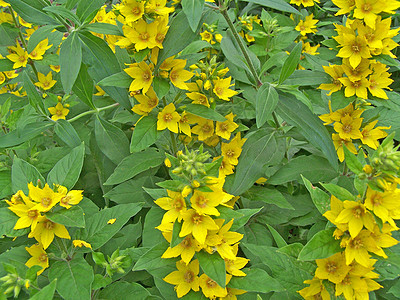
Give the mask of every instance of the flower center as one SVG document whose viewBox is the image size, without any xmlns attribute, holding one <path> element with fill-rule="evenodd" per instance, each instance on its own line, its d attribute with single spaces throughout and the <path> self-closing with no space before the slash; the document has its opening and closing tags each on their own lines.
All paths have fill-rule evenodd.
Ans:
<svg viewBox="0 0 400 300">
<path fill-rule="evenodd" d="M 204 196 L 200 196 L 198 197 L 196 202 L 199 207 L 203 208 L 207 206 L 207 198 L 204 197 Z"/>
<path fill-rule="evenodd" d="M 64 197 L 60 200 L 63 204 L 68 204 L 71 198 L 70 196 L 66 196 Z"/>
<path fill-rule="evenodd" d="M 54 227 L 54 223 L 48 220 L 44 222 L 44 228 L 48 230 L 52 230 Z"/>
<path fill-rule="evenodd" d="M 343 128 L 342 128 L 345 133 L 350 133 L 352 130 L 352 126 L 348 124 L 346 125 L 344 125 Z"/>
<path fill-rule="evenodd" d="M 140 10 L 139 7 L 135 7 L 133 8 L 132 8 L 131 12 L 133 13 L 131 14 L 138 15 L 140 14 Z"/>
<path fill-rule="evenodd" d="M 216 88 L 216 92 L 218 95 L 222 95 L 223 93 L 223 88 L 219 87 Z"/>
<path fill-rule="evenodd" d="M 149 34 L 146 32 L 140 34 L 140 39 L 143 41 L 147 41 L 149 38 Z"/>
<path fill-rule="evenodd" d="M 226 156 L 231 157 L 233 157 L 235 154 L 234 150 L 230 149 L 226 152 Z"/>
<path fill-rule="evenodd" d="M 202 223 L 202 219 L 201 215 L 200 215 L 196 213 L 194 216 L 193 214 L 192 221 L 195 225 L 198 225 Z"/>
<path fill-rule="evenodd" d="M 25 57 L 24 56 L 20 56 L 19 59 L 20 62 L 25 62 Z"/>
<path fill-rule="evenodd" d="M 147 73 L 143 73 L 143 80 L 145 81 L 149 81 L 151 77 L 151 75 Z"/>
<path fill-rule="evenodd" d="M 364 13 L 368 13 L 372 8 L 371 4 L 369 3 L 365 3 L 362 7 L 363 14 Z"/>
<path fill-rule="evenodd" d="M 335 262 L 328 262 L 326 265 L 326 271 L 329 273 L 335 273 L 337 269 L 337 266 Z"/>
<path fill-rule="evenodd" d="M 182 242 L 182 247 L 185 248 L 191 248 L 192 244 L 190 237 L 189 236 L 185 238 Z"/>
<path fill-rule="evenodd" d="M 353 52 L 357 53 L 360 52 L 360 46 L 357 44 L 353 44 L 352 47 Z"/>
<path fill-rule="evenodd" d="M 220 126 L 220 130 L 223 131 L 228 131 L 228 125 L 226 123 L 222 123 Z"/>
<path fill-rule="evenodd" d="M 42 262 L 46 262 L 47 260 L 47 254 L 44 253 L 42 254 L 38 257 L 38 259 L 41 263 Z"/>
<path fill-rule="evenodd" d="M 165 37 L 165 35 L 160 33 L 158 33 L 156 37 L 156 40 L 161 43 L 162 43 Z"/>
<path fill-rule="evenodd" d="M 362 216 L 363 212 L 361 208 L 359 207 L 357 207 L 353 209 L 352 212 L 354 217 L 358 219 Z"/>
<path fill-rule="evenodd" d="M 27 213 L 28 217 L 32 219 L 35 219 L 38 215 L 38 211 L 36 210 L 29 210 Z"/>
<path fill-rule="evenodd" d="M 211 130 L 212 128 L 207 124 L 206 124 L 202 126 L 202 130 L 204 133 L 208 133 L 212 131 Z"/>
<path fill-rule="evenodd" d="M 186 283 L 190 283 L 193 282 L 194 278 L 195 277 L 193 272 L 189 270 L 184 274 L 184 279 Z"/>
<path fill-rule="evenodd" d="M 208 279 L 206 283 L 207 287 L 211 289 L 216 287 L 217 285 L 217 283 L 211 279 Z"/>
<path fill-rule="evenodd" d="M 52 200 L 51 198 L 45 197 L 43 197 L 41 202 L 42 206 L 47 207 L 51 204 Z M 57 110 L 57 114 L 58 116 L 58 112 Z"/>
<path fill-rule="evenodd" d="M 352 240 L 352 244 L 351 242 L 353 248 L 355 249 L 359 249 L 363 247 L 363 243 L 361 239 L 357 238 L 356 238 Z"/>
<path fill-rule="evenodd" d="M 171 114 L 170 113 L 166 113 L 163 118 L 165 122 L 170 122 L 173 118 Z"/>
</svg>

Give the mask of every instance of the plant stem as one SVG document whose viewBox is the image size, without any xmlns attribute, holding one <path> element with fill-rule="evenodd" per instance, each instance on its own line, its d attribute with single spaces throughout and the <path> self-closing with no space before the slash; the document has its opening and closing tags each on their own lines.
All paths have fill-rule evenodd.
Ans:
<svg viewBox="0 0 400 300">
<path fill-rule="evenodd" d="M 219 8 L 219 10 L 222 15 L 225 19 L 234 36 L 235 39 L 239 45 L 241 51 L 244 56 L 252 74 L 256 83 L 257 87 L 260 87 L 262 84 L 261 80 L 260 80 L 258 75 L 252 62 L 246 48 L 241 39 L 233 23 L 230 19 L 226 7 L 222 7 L 224 8 Z"/>
<path fill-rule="evenodd" d="M 84 116 L 91 114 L 98 113 L 105 110 L 116 107 L 120 104 L 118 103 L 114 103 L 114 104 L 100 108 L 97 108 L 97 109 L 84 112 L 68 120 L 67 121 L 71 123 L 79 119 Z"/>
</svg>

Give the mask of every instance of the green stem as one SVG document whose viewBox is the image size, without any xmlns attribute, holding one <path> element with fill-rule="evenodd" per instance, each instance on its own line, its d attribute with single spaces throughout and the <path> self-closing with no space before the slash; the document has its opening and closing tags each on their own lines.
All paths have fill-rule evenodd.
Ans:
<svg viewBox="0 0 400 300">
<path fill-rule="evenodd" d="M 276 122 L 276 127 L 278 128 L 282 127 L 281 126 L 278 120 L 275 112 L 273 110 L 272 114 L 275 124 Z"/>
<path fill-rule="evenodd" d="M 176 154 L 178 150 L 177 151 L 177 146 L 174 134 L 170 131 L 168 129 L 170 136 L 173 151 L 173 155 L 175 155 Z M 166 106 L 167 105 L 165 97 L 162 98 L 164 106 Z"/>
<path fill-rule="evenodd" d="M 97 109 L 84 112 L 68 120 L 67 121 L 71 123 L 79 119 L 84 116 L 91 114 L 98 113 L 105 110 L 116 107 L 120 104 L 118 103 L 114 103 L 114 104 L 100 108 L 97 108 Z"/>
<path fill-rule="evenodd" d="M 18 22 L 15 16 L 14 11 L 11 6 L 7 7 L 9 8 L 10 13 L 12 16 L 14 24 L 18 29 L 18 34 L 25 51 L 28 52 L 28 50 L 26 42 L 22 34 L 20 29 L 21 27 Z M 33 61 L 30 58 L 29 60 L 29 64 L 31 65 L 36 77 L 38 76 L 38 72 L 35 66 Z"/>
<path fill-rule="evenodd" d="M 241 39 L 233 23 L 230 19 L 226 7 L 222 7 L 224 8 L 219 8 L 219 10 L 222 15 L 225 19 L 234 36 L 235 39 L 239 45 L 241 51 L 244 56 L 252 74 L 256 83 L 257 87 L 261 87 L 262 83 L 260 79 L 250 58 L 246 48 Z"/>
</svg>

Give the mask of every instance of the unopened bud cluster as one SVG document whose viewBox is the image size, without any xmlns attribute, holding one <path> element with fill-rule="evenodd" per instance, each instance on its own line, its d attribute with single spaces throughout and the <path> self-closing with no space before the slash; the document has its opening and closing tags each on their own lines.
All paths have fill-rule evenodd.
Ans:
<svg viewBox="0 0 400 300">
<path fill-rule="evenodd" d="M 188 151 L 186 148 L 185 154 L 181 153 L 178 153 L 179 166 L 172 170 L 173 174 L 182 175 L 191 178 L 195 177 L 199 174 L 205 174 L 204 163 L 210 158 L 210 154 L 198 150 L 194 150 Z"/>
</svg>

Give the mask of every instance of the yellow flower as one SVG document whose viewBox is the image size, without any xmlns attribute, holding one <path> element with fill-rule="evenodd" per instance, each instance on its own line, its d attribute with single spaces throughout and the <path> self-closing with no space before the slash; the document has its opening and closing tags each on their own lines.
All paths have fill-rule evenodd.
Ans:
<svg viewBox="0 0 400 300">
<path fill-rule="evenodd" d="M 203 294 L 208 298 L 212 299 L 216 299 L 216 297 L 224 297 L 227 295 L 227 291 L 226 287 L 222 287 L 218 285 L 215 281 L 210 278 L 205 274 L 200 275 L 200 286 L 202 289 Z M 227 284 L 230 280 L 232 276 L 228 274 L 226 274 L 226 282 Z"/>
<path fill-rule="evenodd" d="M 83 198 L 83 194 L 82 196 L 83 190 L 72 190 L 67 193 L 64 193 L 64 195 L 60 200 L 60 206 L 64 207 L 67 209 L 71 208 L 72 206 L 78 204 Z"/>
<path fill-rule="evenodd" d="M 307 7 L 314 6 L 314 2 L 318 3 L 321 1 L 317 0 L 291 0 L 290 3 L 290 4 L 294 4 L 298 6 L 304 5 L 302 6 Z"/>
<path fill-rule="evenodd" d="M 8 71 L 4 72 L 6 76 L 8 79 L 12 79 L 17 77 L 20 75 L 14 70 L 10 71 Z"/>
<path fill-rule="evenodd" d="M 71 239 L 71 238 L 65 226 L 57 223 L 52 222 L 45 217 L 40 217 L 39 221 L 35 229 L 30 232 L 28 236 L 29 238 L 34 237 L 38 242 L 42 244 L 44 249 L 47 249 L 53 240 L 55 235 L 61 238 L 67 239 Z"/>
<path fill-rule="evenodd" d="M 363 118 L 358 118 L 354 119 L 349 116 L 346 116 L 341 119 L 341 123 L 339 122 L 335 122 L 334 127 L 335 131 L 339 134 L 340 138 L 347 140 L 352 139 L 357 139 L 362 138 L 362 135 L 359 129 L 360 129 Z"/>
<path fill-rule="evenodd" d="M 43 59 L 43 56 L 46 51 L 52 47 L 52 45 L 48 45 L 48 38 L 45 39 L 37 44 L 37 45 L 28 56 L 30 58 L 33 60 L 39 60 Z"/>
<path fill-rule="evenodd" d="M 321 279 L 315 277 L 311 280 L 305 280 L 304 283 L 311 285 L 297 292 L 305 299 L 308 300 L 320 299 L 325 300 L 331 300 L 330 295 L 328 291 L 326 289 Z"/>
<path fill-rule="evenodd" d="M 377 16 L 381 11 L 382 13 L 382 8 L 386 5 L 382 3 L 382 2 L 374 0 L 355 0 L 355 2 L 354 17 L 358 19 L 363 19 L 366 25 L 372 28 L 373 29 L 375 29 L 375 23 Z"/>
<path fill-rule="evenodd" d="M 365 267 L 369 267 L 371 263 L 369 252 L 375 253 L 377 255 L 387 258 L 386 254 L 385 254 L 381 248 L 377 246 L 376 242 L 373 237 L 371 231 L 363 229 L 356 238 L 350 238 L 347 240 L 342 241 L 346 248 L 345 249 L 346 263 L 347 265 L 351 264 L 354 260 L 360 264 Z"/>
<path fill-rule="evenodd" d="M 343 209 L 340 213 L 335 220 L 336 223 L 343 223 L 348 224 L 350 234 L 353 239 L 360 233 L 364 225 L 368 230 L 372 231 L 375 223 L 372 214 L 365 208 L 364 204 L 354 201 L 345 200 L 343 203 Z"/>
<path fill-rule="evenodd" d="M 320 20 L 313 19 L 313 14 L 312 14 L 308 16 L 307 15 L 304 21 L 302 20 L 300 20 L 298 24 L 295 28 L 295 30 L 300 31 L 300 34 L 304 36 L 308 33 L 315 33 L 318 31 L 314 28 L 316 28 L 316 23 L 320 22 L 318 21 Z"/>
<path fill-rule="evenodd" d="M 316 262 L 318 267 L 315 272 L 315 276 L 320 279 L 327 279 L 334 283 L 338 283 L 342 281 L 346 276 L 351 269 L 351 267 L 347 265 L 344 253 L 340 252 L 333 255 L 328 258 L 322 259 L 317 259 Z"/>
<path fill-rule="evenodd" d="M 201 31 L 200 35 L 202 39 L 203 40 L 208 42 L 212 44 L 214 43 L 215 44 L 214 40 L 213 42 L 213 36 L 211 32 L 210 34 L 210 32 L 206 30 L 202 32 Z"/>
<path fill-rule="evenodd" d="M 191 131 L 190 124 L 192 124 L 196 123 L 196 121 L 194 115 L 191 114 L 184 111 L 181 115 L 178 125 L 179 125 L 179 132 L 182 133 L 183 133 L 188 136 L 191 137 Z"/>
<path fill-rule="evenodd" d="M 339 200 L 339 199 L 332 195 L 330 201 L 330 210 L 325 212 L 323 215 L 326 218 L 333 224 L 337 227 L 342 231 L 344 232 L 348 230 L 348 223 L 344 224 L 336 222 L 336 219 L 339 214 L 343 211 L 343 201 Z"/>
<path fill-rule="evenodd" d="M 108 225 L 111 225 L 115 223 L 116 222 L 116 218 L 111 218 L 113 219 L 109 219 L 107 222 Z"/>
<path fill-rule="evenodd" d="M 50 71 L 46 76 L 43 74 L 39 72 L 38 74 L 38 78 L 39 82 L 36 82 L 35 85 L 45 90 L 49 90 L 50 89 L 54 86 L 57 81 L 52 79 L 52 72 Z"/>
<path fill-rule="evenodd" d="M 49 107 L 48 109 L 49 111 L 52 115 L 51 119 L 55 121 L 56 121 L 59 119 L 66 119 L 66 115 L 69 113 L 69 109 L 65 108 L 60 102 L 54 107 Z"/>
<path fill-rule="evenodd" d="M 55 71 L 57 73 L 61 72 L 60 71 L 60 65 L 50 65 L 51 70 Z"/>
<path fill-rule="evenodd" d="M 211 192 L 202 192 L 197 189 L 196 189 L 190 199 L 191 205 L 199 214 L 203 215 L 205 214 L 219 216 L 220 214 L 218 210 L 217 211 L 216 206 L 220 205 L 222 199 L 220 199 L 218 194 Z"/>
<path fill-rule="evenodd" d="M 82 240 L 73 240 L 73 243 L 74 247 L 79 247 L 81 248 L 83 246 L 87 248 L 92 248 L 91 244 L 86 242 Z"/>
<path fill-rule="evenodd" d="M 26 67 L 28 60 L 28 53 L 24 50 L 21 47 L 18 43 L 17 43 L 16 47 L 11 47 L 9 48 L 15 52 L 6 56 L 10 61 L 14 62 L 13 69 L 17 69 L 21 67 Z"/>
<path fill-rule="evenodd" d="M 16 214 L 19 218 L 17 222 L 14 227 L 15 230 L 26 228 L 30 226 L 31 226 L 32 230 L 34 230 L 38 222 L 40 216 L 41 216 L 40 212 L 36 209 L 32 208 L 37 204 L 33 202 L 29 199 L 29 198 L 24 195 L 23 199 L 24 203 L 16 204 L 14 204 L 8 208 Z M 22 190 L 20 192 L 23 194 Z"/>
<path fill-rule="evenodd" d="M 119 6 L 119 10 L 122 15 L 125 16 L 125 21 L 126 23 L 130 23 L 134 22 L 138 20 L 143 16 L 144 12 L 144 7 L 145 1 L 127 0 L 126 0 Z"/>
<path fill-rule="evenodd" d="M 221 297 L 220 300 L 237 300 L 237 295 L 241 295 L 245 293 L 246 293 L 246 291 L 234 288 L 231 288 L 227 287 L 227 295 L 225 297 Z"/>
<path fill-rule="evenodd" d="M 150 112 L 158 105 L 159 101 L 159 100 L 156 94 L 153 89 L 151 86 L 145 95 L 141 94 L 135 95 L 135 99 L 140 103 L 134 106 L 131 110 L 136 113 L 140 115 L 146 115 Z"/>
<path fill-rule="evenodd" d="M 175 64 L 170 72 L 169 77 L 174 86 L 178 88 L 183 90 L 187 90 L 188 88 L 185 82 L 192 78 L 195 74 L 191 72 L 184 69 L 184 67 L 186 64 L 186 60 L 179 60 L 183 62 L 180 62 Z"/>
<path fill-rule="evenodd" d="M 358 81 L 362 79 L 362 78 L 366 78 L 368 75 L 372 73 L 372 70 L 368 67 L 370 67 L 370 60 L 368 59 L 362 58 L 360 63 L 355 69 L 351 66 L 348 58 L 344 58 L 346 59 L 343 59 L 343 65 L 342 63 L 343 70 L 349 79 L 354 82 L 354 81 Z"/>
<path fill-rule="evenodd" d="M 336 56 L 344 58 L 349 58 L 350 65 L 354 68 L 358 66 L 362 58 L 370 58 L 371 56 L 369 48 L 365 37 L 361 36 L 357 36 L 353 34 L 346 34 L 346 33 L 342 35 L 343 43 L 340 43 L 342 47 Z"/>
<path fill-rule="evenodd" d="M 168 211 L 164 214 L 162 221 L 162 223 L 176 222 L 174 221 L 176 220 L 181 221 L 183 213 L 186 212 L 186 203 L 184 198 L 180 192 L 176 192 L 168 190 L 167 189 L 168 197 L 163 197 L 156 200 L 155 203 L 163 209 Z"/>
<path fill-rule="evenodd" d="M 212 137 L 214 133 L 214 125 L 213 121 L 208 119 L 202 118 L 198 118 L 198 124 L 192 128 L 192 133 L 197 134 L 200 141 L 203 141 L 210 137 Z"/>
<path fill-rule="evenodd" d="M 149 0 L 145 8 L 147 13 L 151 13 L 153 12 L 159 15 L 167 15 L 173 12 L 175 8 L 171 7 L 166 7 L 167 0 Z"/>
<path fill-rule="evenodd" d="M 233 86 L 233 84 L 231 84 L 231 77 L 227 77 L 229 78 L 213 80 L 213 82 L 214 86 L 213 91 L 218 97 L 220 99 L 228 101 L 231 99 L 228 99 L 232 97 L 237 94 L 239 94 L 235 91 L 228 88 L 231 86 Z"/>
<path fill-rule="evenodd" d="M 42 267 L 44 269 L 42 269 L 37 272 L 37 276 L 38 276 L 48 267 L 49 267 L 48 255 L 47 254 L 44 250 L 41 244 L 37 244 L 33 245 L 30 247 L 25 247 L 25 250 L 32 256 L 25 264 L 29 269 L 33 266 L 37 265 Z"/>
<path fill-rule="evenodd" d="M 229 140 L 232 132 L 239 127 L 238 126 L 237 124 L 233 122 L 233 118 L 236 116 L 231 113 L 225 116 L 225 117 L 227 120 L 223 122 L 216 122 L 216 134 L 221 137 L 227 140 Z"/>
<path fill-rule="evenodd" d="M 368 187 L 366 197 L 365 203 L 365 207 L 372 211 L 378 217 L 384 222 L 388 222 L 391 226 L 396 227 L 396 225 L 393 219 L 390 215 L 390 211 L 395 211 L 400 209 L 400 193 L 396 191 L 385 191 L 384 193 L 373 190 Z"/>
<path fill-rule="evenodd" d="M 221 164 L 219 168 L 219 177 L 224 177 L 226 176 L 234 173 L 233 171 L 234 165 L 233 165 L 230 163 L 224 158 L 221 163 Z"/>
<path fill-rule="evenodd" d="M 149 65 L 148 65 L 143 61 L 139 63 L 137 63 L 131 64 L 129 68 L 125 68 L 124 70 L 128 75 L 134 79 L 130 85 L 129 90 L 130 91 L 136 91 L 142 89 L 143 89 L 142 93 L 147 93 L 150 87 L 153 80 L 153 75 Z"/>
<path fill-rule="evenodd" d="M 199 291 L 199 279 L 198 275 L 199 271 L 199 264 L 198 260 L 194 260 L 188 265 L 182 261 L 177 261 L 176 264 L 178 271 L 175 271 L 167 275 L 163 280 L 171 284 L 176 285 L 175 288 L 178 298 L 180 298 L 187 294 L 191 290 L 196 292 Z"/>
<path fill-rule="evenodd" d="M 133 30 L 130 31 L 127 36 L 135 46 L 136 51 L 140 51 L 140 50 L 148 48 L 153 49 L 156 45 L 155 38 L 157 34 L 157 24 L 153 22 L 152 23 L 148 23 L 142 19 L 139 19 L 133 26 Z"/>
<path fill-rule="evenodd" d="M 31 209 L 35 209 L 41 212 L 46 212 L 48 211 L 58 203 L 61 199 L 63 195 L 59 193 L 56 193 L 51 189 L 50 188 L 47 183 L 46 183 L 44 188 L 42 189 L 33 185 L 34 184 L 30 183 L 28 184 L 29 192 L 29 196 L 32 200 L 33 201 L 38 203 Z"/>
<path fill-rule="evenodd" d="M 355 0 L 332 0 L 333 3 L 339 8 L 340 8 L 339 11 L 334 15 L 339 15 L 351 13 L 350 12 L 354 9 L 355 5 Z"/>
<path fill-rule="evenodd" d="M 246 276 L 246 273 L 245 273 L 239 269 L 241 269 L 246 266 L 246 264 L 250 261 L 247 259 L 242 257 L 235 257 L 234 259 L 225 259 L 225 262 L 226 272 L 234 276 Z M 238 243 L 231 247 L 233 254 L 236 256 L 238 251 Z"/>
<path fill-rule="evenodd" d="M 196 104 L 200 104 L 205 106 L 210 107 L 210 105 L 207 98 L 204 94 L 197 92 L 193 92 L 189 93 L 186 93 L 186 96 L 190 99 L 194 101 L 192 103 Z"/>
<path fill-rule="evenodd" d="M 367 145 L 373 149 L 377 149 L 379 145 L 379 143 L 378 139 L 385 138 L 388 134 L 382 130 L 389 129 L 391 127 L 387 127 L 379 126 L 375 128 L 373 127 L 377 124 L 378 120 L 372 122 L 365 126 L 361 132 L 362 136 L 363 136 L 361 139 L 362 143 Z"/>
<path fill-rule="evenodd" d="M 373 96 L 384 99 L 388 99 L 386 92 L 382 89 L 386 88 L 389 89 L 389 85 L 393 83 L 393 80 L 389 78 L 390 74 L 386 72 L 385 73 L 379 74 L 374 74 L 369 77 L 369 82 L 368 89 Z"/>
<path fill-rule="evenodd" d="M 234 260 L 237 258 L 231 246 L 239 242 L 243 238 L 243 234 L 238 233 L 229 231 L 229 230 L 233 224 L 233 219 L 224 225 L 223 225 L 225 220 L 221 219 L 218 219 L 214 222 L 220 227 L 218 231 L 211 232 L 207 235 L 206 242 L 207 246 L 211 247 L 213 251 L 217 251 L 223 259 Z"/>
<path fill-rule="evenodd" d="M 229 164 L 236 165 L 238 164 L 238 159 L 242 151 L 242 147 L 246 139 L 241 139 L 240 135 L 240 131 L 231 141 L 230 143 L 222 143 L 221 148 L 221 153 L 224 158 Z"/>
<path fill-rule="evenodd" d="M 188 264 L 193 257 L 195 253 L 201 250 L 201 246 L 200 245 L 192 236 L 193 235 L 187 235 L 178 245 L 172 248 L 168 247 L 168 249 L 163 253 L 162 258 L 169 258 L 181 256 L 182 261 Z"/>
<path fill-rule="evenodd" d="M 193 234 L 192 235 L 202 246 L 205 242 L 208 230 L 218 230 L 219 228 L 212 218 L 206 215 L 201 215 L 193 209 L 188 209 L 183 215 L 183 221 L 182 228 L 179 235 L 180 237 L 184 237 L 189 234 Z"/>
<path fill-rule="evenodd" d="M 168 128 L 171 132 L 178 133 L 178 123 L 180 119 L 179 115 L 176 111 L 175 106 L 172 102 L 163 108 L 163 110 L 158 114 L 157 129 L 158 131 Z"/>
</svg>

